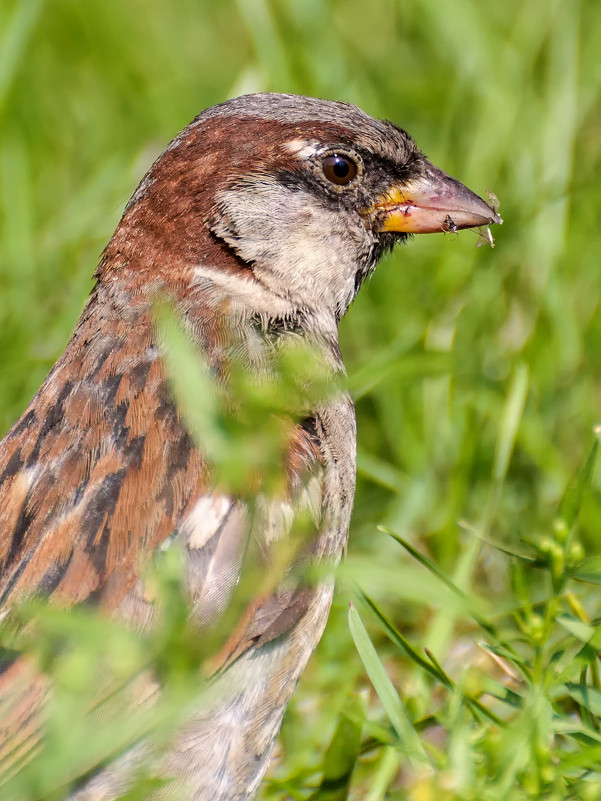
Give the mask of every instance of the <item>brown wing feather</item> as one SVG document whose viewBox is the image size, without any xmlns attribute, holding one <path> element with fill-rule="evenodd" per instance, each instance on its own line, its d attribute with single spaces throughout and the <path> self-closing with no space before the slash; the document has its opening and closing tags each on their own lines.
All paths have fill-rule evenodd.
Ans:
<svg viewBox="0 0 601 801">
<path fill-rule="evenodd" d="M 66 604 L 91 601 L 138 627 L 152 623 L 154 610 L 140 577 L 152 551 L 175 535 L 187 559 L 187 582 L 193 615 L 201 625 L 213 622 L 223 611 L 239 578 L 253 515 L 241 501 L 210 491 L 208 467 L 183 426 L 171 397 L 148 313 L 129 316 L 123 304 L 116 308 L 104 286 L 98 284 L 69 345 L 28 408 L 0 445 L 0 603 L 6 610 L 13 602 L 37 592 Z M 20 658 L 0 671 L 0 784 L 38 749 L 43 702 L 49 691 L 47 680 Z M 288 574 L 285 585 L 253 600 L 212 668 L 222 667 L 290 631 L 306 613 L 314 591 L 301 588 Z M 289 497 L 267 502 L 276 511 L 254 533 L 268 565 L 271 542 L 286 536 L 295 507 L 305 508 L 309 475 L 319 497 L 313 498 L 311 510 L 318 525 L 321 502 L 323 461 L 313 420 L 294 429 L 288 455 Z M 203 328 L 204 346 L 212 361 L 212 342 L 224 342 L 214 315 Z"/>
<path fill-rule="evenodd" d="M 191 502 L 202 490 L 207 470 L 179 418 L 168 388 L 148 317 L 140 317 L 132 328 L 104 302 L 100 313 L 95 292 L 68 347 L 19 422 L 9 432 L 0 449 L 0 599 L 3 604 L 36 591 L 68 603 L 92 599 L 113 608 L 136 579 L 145 555 L 173 532 Z"/>
<path fill-rule="evenodd" d="M 250 526 L 250 515 L 243 503 L 211 492 L 207 467 L 181 421 L 169 391 L 146 302 L 137 312 L 134 297 L 120 298 L 117 306 L 110 291 L 98 284 L 68 346 L 33 401 L 0 446 L 0 604 L 4 607 L 24 596 L 39 593 L 68 604 L 91 600 L 135 623 L 137 608 L 142 625 L 149 617 L 143 587 L 137 587 L 140 574 L 153 549 L 177 532 L 186 548 L 189 592 L 198 622 L 212 621 L 223 611 L 238 578 Z M 288 457 L 289 497 L 280 499 L 289 512 L 264 523 L 265 532 L 255 531 L 268 561 L 271 541 L 287 534 L 286 515 L 293 514 L 310 473 L 321 470 L 321 455 L 312 419 L 293 430 Z M 209 316 L 201 334 L 207 353 L 211 353 L 211 341 L 224 341 L 215 314 Z M 246 643 L 250 644 L 261 634 L 256 618 Z M 315 498 L 313 506 L 319 510 L 321 498 Z M 285 629 L 296 622 L 294 614 Z M 267 616 L 273 625 L 274 612 Z M 280 501 L 269 502 L 277 509 Z"/>
</svg>

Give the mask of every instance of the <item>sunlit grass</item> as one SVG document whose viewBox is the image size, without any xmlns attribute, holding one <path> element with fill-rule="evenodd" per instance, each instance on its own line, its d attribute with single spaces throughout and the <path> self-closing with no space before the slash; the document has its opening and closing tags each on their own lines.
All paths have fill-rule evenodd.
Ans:
<svg viewBox="0 0 601 801">
<path fill-rule="evenodd" d="M 239 91 L 280 90 L 350 100 L 407 128 L 432 160 L 480 193 L 496 192 L 506 224 L 495 231 L 496 249 L 477 248 L 473 233 L 417 238 L 384 261 L 341 325 L 341 343 L 357 405 L 359 437 L 358 483 L 349 554 L 328 629 L 290 707 L 265 798 L 366 799 L 558 799 L 599 797 L 598 590 L 601 502 L 599 473 L 588 461 L 600 412 L 601 348 L 598 210 L 601 206 L 599 125 L 601 17 L 593 0 L 509 0 L 505 3 L 375 0 L 192 1 L 6 0 L 0 7 L 0 427 L 4 432 L 19 415 L 64 347 L 91 285 L 91 273 L 130 193 L 155 156 L 200 109 Z M 23 778 L 24 799 L 57 798 L 39 765 Z M 392 717 L 400 712 L 427 756 L 428 768 L 411 760 Z M 377 698 L 361 662 L 381 677 L 384 669 L 400 699 Z M 346 617 L 353 598 L 356 640 L 358 616 L 375 646 L 376 658 L 360 636 L 358 656 Z M 57 738 L 50 749 L 57 776 L 65 776 L 73 759 Z M 424 558 L 421 562 L 380 527 L 392 531 Z M 473 711 L 477 701 L 501 721 Z"/>
</svg>

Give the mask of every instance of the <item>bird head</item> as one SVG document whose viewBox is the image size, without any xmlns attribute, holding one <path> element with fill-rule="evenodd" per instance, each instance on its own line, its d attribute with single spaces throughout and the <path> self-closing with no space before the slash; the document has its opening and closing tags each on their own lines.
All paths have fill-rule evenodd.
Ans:
<svg viewBox="0 0 601 801">
<path fill-rule="evenodd" d="M 126 208 L 123 219 L 107 249 L 98 275 L 120 268 L 139 276 L 151 270 L 155 283 L 158 275 L 168 285 L 187 286 L 203 265 L 256 284 L 292 309 L 306 309 L 340 319 L 384 251 L 413 233 L 449 231 L 501 222 L 495 211 L 470 190 L 429 162 L 406 132 L 390 122 L 374 119 L 353 105 L 292 95 L 266 93 L 239 97 L 204 111 L 174 139 L 148 172 Z"/>
</svg>

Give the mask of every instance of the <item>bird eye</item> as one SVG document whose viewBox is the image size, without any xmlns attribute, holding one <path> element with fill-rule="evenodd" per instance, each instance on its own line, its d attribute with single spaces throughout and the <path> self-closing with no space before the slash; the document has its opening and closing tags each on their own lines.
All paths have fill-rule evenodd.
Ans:
<svg viewBox="0 0 601 801">
<path fill-rule="evenodd" d="M 324 158 L 322 162 L 323 173 L 328 180 L 340 186 L 348 185 L 355 177 L 357 173 L 357 164 L 349 157 L 336 154 L 332 154 Z"/>
</svg>

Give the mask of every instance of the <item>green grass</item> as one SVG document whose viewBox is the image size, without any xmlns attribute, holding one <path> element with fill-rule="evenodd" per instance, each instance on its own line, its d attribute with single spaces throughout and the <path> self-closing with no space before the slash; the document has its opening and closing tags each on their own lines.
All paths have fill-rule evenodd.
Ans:
<svg viewBox="0 0 601 801">
<path fill-rule="evenodd" d="M 474 234 L 418 237 L 383 262 L 341 325 L 341 343 L 358 406 L 359 476 L 350 547 L 328 629 L 286 716 L 279 755 L 262 798 L 443 801 L 599 798 L 601 794 L 600 578 L 601 476 L 592 463 L 601 403 L 601 332 L 599 271 L 601 18 L 594 0 L 509 0 L 497 4 L 468 0 L 329 0 L 128 0 L 4 0 L 0 8 L 0 430 L 16 419 L 62 350 L 84 302 L 99 255 L 143 171 L 177 131 L 203 107 L 245 90 L 280 90 L 348 100 L 406 127 L 433 161 L 480 193 L 495 191 L 506 224 L 495 231 L 496 249 L 477 248 Z M 23 773 L 18 799 L 55 799 L 74 761 L 65 706 L 45 759 Z M 152 655 L 163 662 L 166 675 L 192 676 L 188 634 L 172 642 L 160 631 L 149 645 L 134 645 L 127 666 L 112 665 L 123 682 Z M 95 653 L 79 631 L 81 661 L 68 676 L 80 676 Z M 43 616 L 44 642 L 75 635 Z M 123 649 L 107 636 L 107 662 Z M 67 694 L 72 683 L 50 659 Z"/>
</svg>

